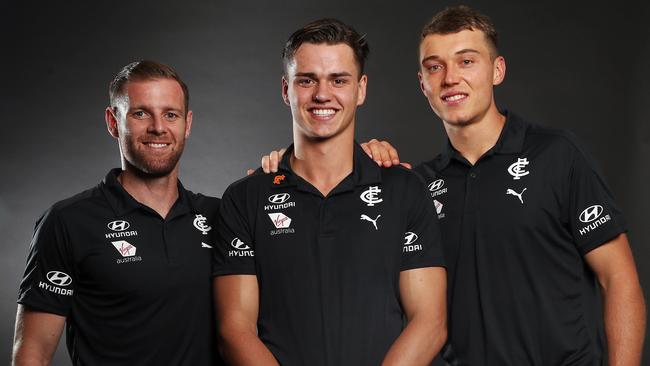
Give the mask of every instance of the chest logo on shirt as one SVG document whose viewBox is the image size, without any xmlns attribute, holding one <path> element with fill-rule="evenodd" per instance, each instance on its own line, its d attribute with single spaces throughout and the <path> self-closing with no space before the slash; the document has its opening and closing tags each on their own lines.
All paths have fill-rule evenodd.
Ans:
<svg viewBox="0 0 650 366">
<path fill-rule="evenodd" d="M 231 242 L 231 246 L 237 250 L 232 250 L 228 251 L 228 255 L 232 257 L 232 256 L 245 257 L 252 257 L 254 256 L 254 252 L 249 245 L 246 244 L 241 240 L 237 237 L 235 237 Z"/>
<path fill-rule="evenodd" d="M 529 163 L 529 161 L 525 158 L 518 158 L 517 162 L 514 163 L 509 166 L 508 171 L 509 174 L 512 175 L 514 180 L 518 180 L 522 177 L 528 175 L 530 172 L 524 169 Z"/>
<path fill-rule="evenodd" d="M 428 185 L 428 188 L 431 193 L 431 197 L 435 197 L 443 194 L 447 192 L 447 188 L 443 188 L 445 183 L 444 179 L 439 179 L 432 182 Z"/>
<path fill-rule="evenodd" d="M 271 210 L 275 210 L 286 209 L 290 207 L 295 207 L 295 202 L 292 201 L 288 202 L 290 195 L 289 193 L 277 193 L 279 194 L 274 194 L 268 197 L 268 202 L 272 203 L 269 205 L 265 205 L 264 208 L 265 211 Z"/>
<path fill-rule="evenodd" d="M 108 223 L 107 226 L 108 228 L 114 232 L 105 233 L 106 239 L 114 239 L 118 238 L 123 237 L 137 236 L 138 234 L 136 230 L 125 231 L 130 228 L 130 222 L 123 220 L 116 220 Z"/>
<path fill-rule="evenodd" d="M 206 224 L 207 218 L 200 214 L 196 214 L 194 219 L 193 224 L 195 228 L 202 232 L 203 235 L 207 235 L 208 232 L 212 229 L 211 226 L 210 226 Z"/>
<path fill-rule="evenodd" d="M 581 212 L 579 216 L 579 220 L 584 223 L 587 223 L 588 225 L 584 227 L 579 229 L 580 235 L 584 235 L 596 229 L 600 226 L 606 223 L 612 219 L 609 214 L 602 216 L 604 210 L 601 205 L 593 205 L 588 207 Z"/>
<path fill-rule="evenodd" d="M 381 189 L 377 186 L 370 186 L 368 189 L 361 193 L 360 197 L 362 201 L 363 201 L 370 207 L 374 206 L 376 204 L 380 203 L 384 200 L 378 196 L 381 192 Z"/>
<path fill-rule="evenodd" d="M 124 220 L 116 220 L 107 224 L 107 226 L 110 230 L 115 231 L 123 231 L 129 228 L 130 226 L 129 222 L 128 222 Z"/>
<path fill-rule="evenodd" d="M 136 252 L 137 248 L 130 243 L 124 240 L 120 240 L 118 241 L 111 241 L 112 244 L 120 254 L 124 258 L 118 258 L 116 261 L 117 264 L 120 264 L 130 262 L 135 262 L 142 261 L 142 256 L 136 256 Z"/>
<path fill-rule="evenodd" d="M 412 232 L 406 232 L 404 237 L 403 252 L 411 252 L 418 251 L 422 250 L 422 246 L 419 244 L 414 244 L 418 239 L 419 238 L 417 234 Z"/>
<path fill-rule="evenodd" d="M 268 215 L 274 226 L 275 226 L 276 230 L 271 230 L 269 235 L 286 234 L 293 233 L 296 231 L 290 227 L 292 219 L 283 213 L 269 213 Z"/>
<path fill-rule="evenodd" d="M 439 201 L 435 199 L 433 201 L 435 209 L 439 219 L 441 219 L 445 217 L 445 215 L 442 211 L 444 205 Z"/>
<path fill-rule="evenodd" d="M 512 189 L 508 188 L 506 192 L 506 195 L 511 195 L 516 196 L 520 201 L 522 205 L 523 203 L 523 194 L 527 189 L 528 188 L 524 188 L 521 192 L 522 193 L 518 193 Z"/>
<path fill-rule="evenodd" d="M 368 216 L 364 214 L 361 214 L 360 219 L 363 220 L 371 222 L 375 228 L 375 230 L 378 230 L 377 220 L 382 216 L 380 215 L 379 215 L 374 219 L 373 219 Z"/>
</svg>

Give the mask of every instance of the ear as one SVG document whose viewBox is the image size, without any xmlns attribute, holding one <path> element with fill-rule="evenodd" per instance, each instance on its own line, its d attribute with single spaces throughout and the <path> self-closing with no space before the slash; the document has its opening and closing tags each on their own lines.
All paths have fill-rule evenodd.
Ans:
<svg viewBox="0 0 650 366">
<path fill-rule="evenodd" d="M 185 130 L 185 138 L 188 138 L 190 135 L 192 123 L 193 113 L 190 109 L 187 113 L 186 119 Z"/>
<path fill-rule="evenodd" d="M 417 72 L 419 83 L 419 85 L 421 90 L 425 95 L 426 97 L 425 88 L 423 82 L 423 75 L 421 71 L 419 71 Z"/>
<path fill-rule="evenodd" d="M 115 117 L 115 113 L 111 107 L 107 107 L 105 110 L 105 120 L 107 129 L 110 135 L 117 139 L 119 137 L 118 120 L 116 116 Z"/>
<path fill-rule="evenodd" d="M 359 80 L 358 85 L 358 87 L 357 106 L 361 106 L 364 102 L 366 97 L 366 93 L 367 87 L 368 78 L 366 74 L 363 74 Z"/>
<path fill-rule="evenodd" d="M 498 85 L 503 82 L 505 78 L 506 68 L 506 63 L 504 57 L 500 56 L 497 56 L 494 61 L 493 80 L 493 85 Z"/>
<path fill-rule="evenodd" d="M 290 106 L 289 98 L 288 93 L 288 82 L 285 75 L 282 78 L 282 96 L 284 103 L 288 106 Z"/>
</svg>

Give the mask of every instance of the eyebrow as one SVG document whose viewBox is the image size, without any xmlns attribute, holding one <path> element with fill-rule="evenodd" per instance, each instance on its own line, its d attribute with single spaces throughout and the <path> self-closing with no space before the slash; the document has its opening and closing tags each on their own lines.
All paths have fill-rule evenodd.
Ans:
<svg viewBox="0 0 650 366">
<path fill-rule="evenodd" d="M 316 73 L 306 72 L 299 72 L 295 74 L 295 77 L 307 77 L 313 79 L 318 79 Z M 331 78 L 346 77 L 351 77 L 352 75 L 351 73 L 347 72 L 338 72 L 336 73 L 332 73 L 327 76 Z"/>
<path fill-rule="evenodd" d="M 480 52 L 479 51 L 474 49 L 467 48 L 465 49 L 460 50 L 456 52 L 455 51 L 455 55 L 460 55 L 469 53 L 473 53 L 480 54 Z M 440 59 L 440 56 L 436 55 L 432 55 L 427 57 L 422 60 L 422 63 L 424 63 L 430 60 L 435 60 Z"/>
</svg>

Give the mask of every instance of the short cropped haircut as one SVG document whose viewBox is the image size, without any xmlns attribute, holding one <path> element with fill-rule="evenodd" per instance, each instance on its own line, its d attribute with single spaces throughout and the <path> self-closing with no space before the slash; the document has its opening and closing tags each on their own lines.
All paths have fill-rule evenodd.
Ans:
<svg viewBox="0 0 650 366">
<path fill-rule="evenodd" d="M 343 43 L 351 47 L 359 70 L 359 77 L 364 74 L 364 65 L 369 52 L 369 46 L 365 36 L 360 34 L 350 26 L 336 19 L 325 18 L 314 21 L 306 25 L 292 34 L 286 43 L 282 54 L 284 71 L 286 75 L 288 65 L 293 59 L 298 49 L 303 43 L 322 44 L 334 45 Z"/>
<path fill-rule="evenodd" d="M 421 41 L 429 35 L 435 34 L 439 34 L 443 35 L 455 33 L 465 30 L 479 30 L 483 32 L 490 46 L 492 53 L 492 59 L 499 55 L 498 46 L 498 34 L 492 20 L 487 16 L 474 9 L 464 5 L 448 7 L 434 15 L 432 19 L 423 27 L 421 34 Z"/>
<path fill-rule="evenodd" d="M 177 81 L 181 86 L 184 96 L 184 101 L 185 113 L 187 113 L 189 105 L 189 92 L 186 85 L 175 70 L 169 66 L 155 61 L 145 60 L 130 63 L 118 72 L 110 83 L 109 88 L 110 105 L 115 111 L 118 99 L 124 97 L 126 84 L 131 81 L 142 81 L 160 79 L 171 79 Z"/>
</svg>

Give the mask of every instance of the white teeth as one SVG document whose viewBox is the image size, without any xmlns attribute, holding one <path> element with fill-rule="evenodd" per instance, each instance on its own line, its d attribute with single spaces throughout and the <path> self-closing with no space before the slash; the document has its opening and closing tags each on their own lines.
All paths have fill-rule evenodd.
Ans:
<svg viewBox="0 0 650 366">
<path fill-rule="evenodd" d="M 321 116 L 330 115 L 334 114 L 336 112 L 332 109 L 312 109 L 312 112 L 317 115 Z"/>
<path fill-rule="evenodd" d="M 148 146 L 155 148 L 162 148 L 167 146 L 167 144 L 155 143 L 148 143 Z"/>
<path fill-rule="evenodd" d="M 456 101 L 465 98 L 465 95 L 461 94 L 458 94 L 451 96 L 443 98 L 447 101 Z"/>
</svg>

